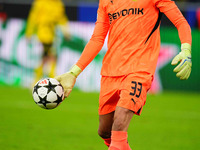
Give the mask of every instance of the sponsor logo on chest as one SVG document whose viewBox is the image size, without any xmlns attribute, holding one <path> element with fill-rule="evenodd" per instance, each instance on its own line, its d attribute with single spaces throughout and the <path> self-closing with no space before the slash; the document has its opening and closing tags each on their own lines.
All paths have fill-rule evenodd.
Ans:
<svg viewBox="0 0 200 150">
<path fill-rule="evenodd" d="M 120 11 L 113 13 L 108 13 L 110 24 L 115 20 L 119 18 L 120 17 L 122 17 L 130 15 L 143 15 L 144 13 L 143 12 L 144 8 L 131 8 L 129 9 L 124 9 Z"/>
</svg>

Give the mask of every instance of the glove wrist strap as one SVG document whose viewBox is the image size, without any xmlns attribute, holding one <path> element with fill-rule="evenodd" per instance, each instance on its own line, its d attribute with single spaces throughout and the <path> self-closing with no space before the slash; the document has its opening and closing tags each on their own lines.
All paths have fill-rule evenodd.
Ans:
<svg viewBox="0 0 200 150">
<path fill-rule="evenodd" d="M 181 48 L 182 52 L 184 50 L 189 50 L 191 53 L 191 45 L 187 43 L 183 43 L 182 45 L 181 43 Z"/>
<path fill-rule="evenodd" d="M 78 77 L 78 75 L 83 71 L 76 65 L 72 66 L 72 67 L 69 71 L 70 73 L 76 77 Z"/>
</svg>

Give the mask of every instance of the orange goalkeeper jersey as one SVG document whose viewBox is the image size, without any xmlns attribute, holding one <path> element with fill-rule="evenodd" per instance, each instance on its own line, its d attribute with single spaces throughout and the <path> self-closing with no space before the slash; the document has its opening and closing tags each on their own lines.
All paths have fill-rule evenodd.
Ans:
<svg viewBox="0 0 200 150">
<path fill-rule="evenodd" d="M 178 30 L 179 36 L 182 43 L 187 43 L 191 44 L 191 31 L 190 27 L 180 11 L 179 10 L 174 2 L 170 0 L 100 0 L 99 4 L 97 21 L 95 27 L 92 37 L 86 46 L 77 64 L 82 70 L 91 62 L 101 49 L 103 45 L 106 36 L 109 31 L 108 42 L 108 49 L 104 57 L 102 66 L 101 75 L 106 76 L 120 76 L 136 72 L 146 72 L 154 74 L 156 66 L 160 48 L 160 29 L 159 31 L 161 17 L 163 13 L 169 18 Z"/>
</svg>

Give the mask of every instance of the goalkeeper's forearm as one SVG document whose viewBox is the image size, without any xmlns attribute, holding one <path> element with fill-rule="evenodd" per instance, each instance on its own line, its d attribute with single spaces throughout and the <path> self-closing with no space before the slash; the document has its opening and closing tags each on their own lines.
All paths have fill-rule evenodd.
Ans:
<svg viewBox="0 0 200 150">
<path fill-rule="evenodd" d="M 78 61 L 77 61 L 76 65 L 80 67 L 81 70 L 84 70 L 91 62 L 96 56 L 102 48 L 103 44 L 103 43 L 98 42 L 90 40 L 85 47 Z"/>
<path fill-rule="evenodd" d="M 85 67 L 92 61 L 102 48 L 107 34 L 110 26 L 109 22 L 106 22 L 98 21 L 98 18 L 94 29 L 94 30 L 93 34 L 90 40 L 85 47 L 82 53 L 80 58 L 76 64 L 76 65 L 80 67 L 80 69 L 84 70 Z"/>
<path fill-rule="evenodd" d="M 185 43 L 187 43 L 191 45 L 192 40 L 191 29 L 187 21 L 184 17 L 179 9 L 175 4 L 174 2 L 171 7 L 173 9 L 168 10 L 168 8 L 164 13 L 168 18 L 174 25 L 177 28 L 180 40 L 182 44 Z"/>
</svg>

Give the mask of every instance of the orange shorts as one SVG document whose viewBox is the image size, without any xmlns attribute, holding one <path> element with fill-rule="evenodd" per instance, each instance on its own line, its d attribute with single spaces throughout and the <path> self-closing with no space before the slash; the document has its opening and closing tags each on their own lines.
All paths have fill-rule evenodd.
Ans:
<svg viewBox="0 0 200 150">
<path fill-rule="evenodd" d="M 136 73 L 118 77 L 114 77 L 102 76 L 101 81 L 101 86 L 99 100 L 99 115 L 103 115 L 115 111 L 116 106 L 119 106 L 133 111 L 135 114 L 140 115 L 143 107 L 145 105 L 147 92 L 151 86 L 152 81 L 153 79 L 153 75 L 147 73 L 141 72 L 143 73 Z"/>
</svg>

